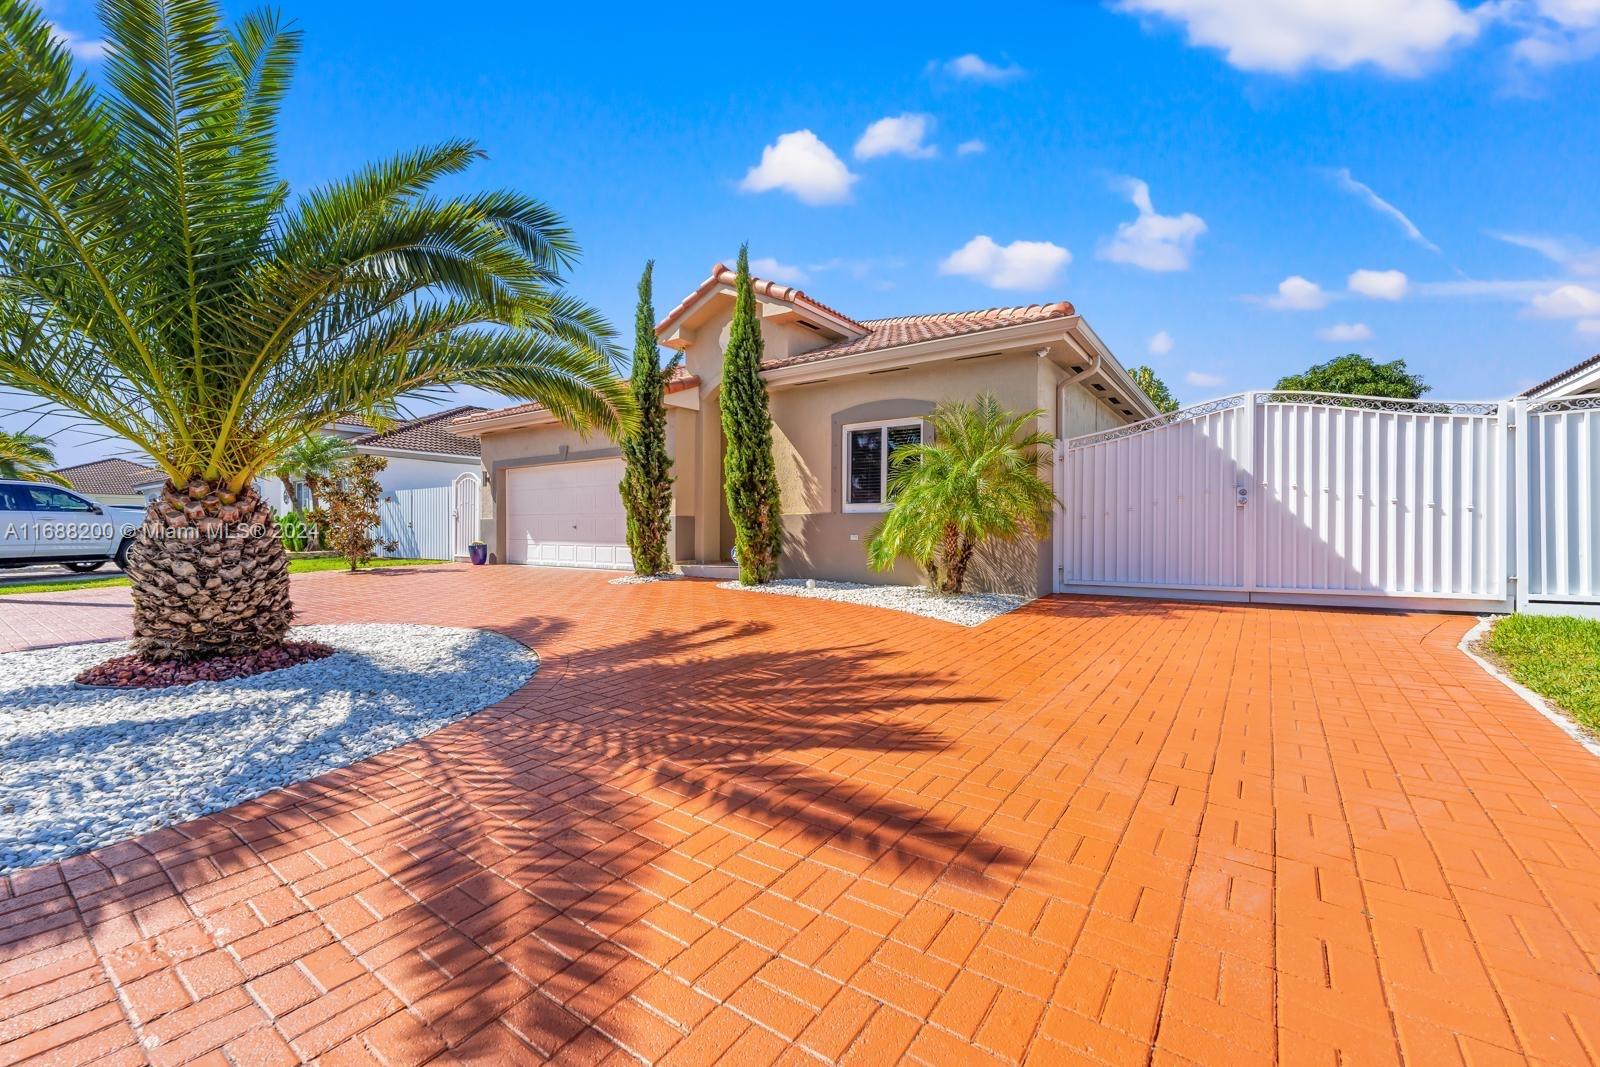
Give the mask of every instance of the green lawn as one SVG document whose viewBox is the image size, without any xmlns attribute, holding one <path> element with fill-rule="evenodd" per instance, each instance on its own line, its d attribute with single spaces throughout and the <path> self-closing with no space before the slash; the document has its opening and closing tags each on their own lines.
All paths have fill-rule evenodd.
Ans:
<svg viewBox="0 0 1600 1067">
<path fill-rule="evenodd" d="M 9 585 L 0 585 L 0 596 L 18 594 L 66 591 L 128 585 L 130 580 L 120 575 Z M 290 574 L 348 569 L 348 563 L 343 558 L 323 558 L 298 559 L 289 561 Z M 410 566 L 440 564 L 448 561 L 432 559 L 379 558 L 369 562 L 363 569 L 381 567 Z"/>
<path fill-rule="evenodd" d="M 1560 706 L 1581 724 L 1592 730 L 1600 730 L 1600 621 L 1557 616 L 1513 615 L 1497 621 L 1485 643 L 1487 648 L 1513 678 Z"/>
</svg>

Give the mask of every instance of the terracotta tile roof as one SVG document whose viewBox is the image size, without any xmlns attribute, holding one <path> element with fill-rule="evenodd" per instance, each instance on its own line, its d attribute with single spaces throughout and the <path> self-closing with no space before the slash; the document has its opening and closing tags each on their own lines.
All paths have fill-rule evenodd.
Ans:
<svg viewBox="0 0 1600 1067">
<path fill-rule="evenodd" d="M 1524 391 L 1521 396 L 1530 397 L 1600 363 L 1600 354 L 1597 354 L 1577 364 Z"/>
<path fill-rule="evenodd" d="M 482 411 L 454 419 L 454 425 L 469 425 L 511 416 L 539 412 L 545 410 L 541 404 L 530 402 L 492 410 Z M 672 393 L 697 386 L 700 380 L 697 376 L 687 373 L 682 364 L 678 363 L 673 366 L 666 379 L 665 392 Z"/>
<path fill-rule="evenodd" d="M 865 336 L 782 358 L 767 359 L 763 363 L 764 369 L 799 365 L 866 352 L 881 350 L 1017 325 L 1073 316 L 1076 310 L 1066 300 L 1054 303 L 995 308 L 970 311 L 903 316 L 862 321 Z"/>
<path fill-rule="evenodd" d="M 809 307 L 828 317 L 834 318 L 855 329 L 865 331 L 866 325 L 811 297 L 800 289 L 752 276 L 752 284 L 756 295 Z M 707 293 L 720 285 L 735 285 L 736 272 L 720 262 L 712 267 L 710 275 L 691 293 L 676 305 L 656 327 L 657 335 L 667 332 L 684 313 Z"/>
<path fill-rule="evenodd" d="M 67 479 L 74 490 L 90 495 L 106 495 L 141 496 L 137 486 L 165 480 L 165 475 L 157 468 L 141 465 L 121 458 L 109 458 L 57 469 L 56 473 Z"/>
<path fill-rule="evenodd" d="M 350 443 L 355 447 L 366 446 L 468 457 L 480 456 L 480 442 L 474 438 L 461 436 L 449 429 L 449 424 L 461 418 L 484 412 L 484 408 L 472 405 L 463 405 L 441 411 L 403 423 L 385 431 L 354 438 Z"/>
</svg>

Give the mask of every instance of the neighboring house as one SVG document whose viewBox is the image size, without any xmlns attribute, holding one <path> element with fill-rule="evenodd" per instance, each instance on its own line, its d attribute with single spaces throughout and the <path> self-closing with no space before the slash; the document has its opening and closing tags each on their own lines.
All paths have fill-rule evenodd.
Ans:
<svg viewBox="0 0 1600 1067">
<path fill-rule="evenodd" d="M 1069 302 L 857 321 L 793 288 L 758 279 L 754 284 L 766 350 L 763 373 L 769 392 L 784 524 L 783 575 L 888 582 L 913 582 L 918 575 L 908 564 L 882 575 L 867 570 L 864 544 L 882 515 L 889 451 L 929 432 L 923 418 L 941 401 L 969 399 L 988 390 L 1014 411 L 1044 409 L 1037 428 L 1057 437 L 1092 432 L 1157 415 L 1156 410 Z M 621 453 L 611 440 L 584 437 L 564 428 L 540 405 L 526 404 L 457 418 L 451 428 L 482 441 L 482 460 L 492 494 L 481 534 L 496 561 L 621 568 L 629 565 L 620 495 Z M 729 560 L 734 539 L 722 485 L 723 441 L 718 403 L 721 365 L 733 308 L 735 274 L 722 264 L 657 326 L 660 343 L 683 353 L 667 384 L 668 446 L 674 460 L 674 555 L 682 563 L 716 564 Z M 989 554 L 974 571 L 981 587 L 1032 592 L 1050 587 L 1052 546 L 1048 536 L 1040 542 Z"/>
<path fill-rule="evenodd" d="M 324 433 L 346 439 L 357 453 L 381 456 L 388 460 L 388 465 L 379 477 L 385 498 L 400 490 L 448 487 L 463 473 L 476 474 L 481 471 L 478 439 L 455 434 L 450 427 L 452 420 L 484 411 L 480 406 L 462 405 L 396 424 L 388 430 L 376 432 L 365 422 L 353 416 L 344 416 L 324 429 Z M 275 476 L 258 480 L 257 489 L 280 513 L 285 510 L 282 485 Z M 309 503 L 302 487 L 301 507 Z"/>
<path fill-rule="evenodd" d="M 1600 353 L 1555 375 L 1521 394 L 1525 398 L 1533 400 L 1547 400 L 1600 394 Z"/>
<path fill-rule="evenodd" d="M 158 484 L 163 477 L 158 469 L 119 458 L 108 458 L 58 469 L 56 473 L 65 478 L 74 490 L 100 503 L 113 506 L 142 507 L 148 502 L 149 497 L 143 489 L 148 484 Z"/>
</svg>

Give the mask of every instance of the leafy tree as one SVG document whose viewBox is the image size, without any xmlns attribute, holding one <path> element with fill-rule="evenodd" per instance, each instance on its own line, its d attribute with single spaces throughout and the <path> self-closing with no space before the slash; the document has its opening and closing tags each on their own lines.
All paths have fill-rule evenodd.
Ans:
<svg viewBox="0 0 1600 1067">
<path fill-rule="evenodd" d="M 972 402 L 941 403 L 928 418 L 933 430 L 933 442 L 899 448 L 892 457 L 890 482 L 891 508 L 873 532 L 867 548 L 869 566 L 887 571 L 900 558 L 910 558 L 923 568 L 935 590 L 942 594 L 960 594 L 973 554 L 984 542 L 1039 538 L 1048 530 L 1055 498 L 1051 486 L 1040 473 L 1040 463 L 1053 444 L 1050 434 L 1027 429 L 1044 411 L 1015 414 L 1004 409 L 994 394 L 985 393 Z"/>
<path fill-rule="evenodd" d="M 776 577 L 781 541 L 780 501 L 772 450 L 772 426 L 766 389 L 758 371 L 765 351 L 749 270 L 748 245 L 741 247 L 737 265 L 736 302 L 723 363 L 720 399 L 721 422 L 725 441 L 724 484 L 727 506 L 735 531 L 735 545 L 741 585 L 765 583 Z"/>
<path fill-rule="evenodd" d="M 295 442 L 346 412 L 378 418 L 396 414 L 401 398 L 471 384 L 540 403 L 568 425 L 619 434 L 631 421 L 631 399 L 611 368 L 611 331 L 599 314 L 562 288 L 579 248 L 553 209 L 515 191 L 451 194 L 438 189 L 482 156 L 474 144 L 459 139 L 397 156 L 298 196 L 291 196 L 276 167 L 276 126 L 300 41 L 273 12 L 252 13 L 226 29 L 217 0 L 101 0 L 108 47 L 99 78 L 81 78 L 56 29 L 32 0 L 0 0 L 0 385 L 32 392 L 125 438 L 152 457 L 168 478 L 127 557 L 133 592 L 135 649 L 149 661 L 252 651 L 282 641 L 292 618 L 286 556 L 252 482 Z"/>
<path fill-rule="evenodd" d="M 48 481 L 63 486 L 69 486 L 67 479 L 53 471 L 56 461 L 51 442 L 48 438 L 27 432 L 9 432 L 0 430 L 0 478 L 36 480 Z"/>
<path fill-rule="evenodd" d="M 324 486 L 328 501 L 326 520 L 330 547 L 347 561 L 352 572 L 373 558 L 378 550 L 393 551 L 398 543 L 373 535 L 381 522 L 380 505 L 382 487 L 377 477 L 387 466 L 386 458 L 359 453 L 339 464 Z"/>
<path fill-rule="evenodd" d="M 1131 378 L 1161 413 L 1169 413 L 1178 409 L 1180 405 L 1162 379 L 1158 377 L 1152 368 L 1147 365 L 1138 365 L 1130 371 Z"/>
<path fill-rule="evenodd" d="M 652 294 L 653 261 L 648 261 L 639 282 L 631 383 L 632 397 L 638 413 L 637 427 L 623 438 L 621 448 L 626 465 L 620 489 L 627 516 L 627 540 L 637 575 L 658 575 L 672 569 L 668 540 L 671 522 L 673 477 L 666 442 L 665 380 L 656 336 Z"/>
<path fill-rule="evenodd" d="M 1418 399 L 1431 389 L 1420 376 L 1408 373 L 1403 359 L 1380 364 L 1360 354 L 1350 353 L 1327 362 L 1315 365 L 1302 373 L 1279 378 L 1277 390 L 1333 393 L 1342 395 Z"/>
</svg>

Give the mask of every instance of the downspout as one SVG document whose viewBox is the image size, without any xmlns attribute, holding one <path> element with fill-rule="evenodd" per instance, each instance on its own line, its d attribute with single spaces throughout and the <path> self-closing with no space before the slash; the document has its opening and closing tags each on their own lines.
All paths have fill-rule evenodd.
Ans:
<svg viewBox="0 0 1600 1067">
<path fill-rule="evenodd" d="M 1058 384 L 1056 389 L 1055 436 L 1059 439 L 1065 438 L 1064 411 L 1066 392 L 1068 387 L 1096 373 L 1101 367 L 1101 355 L 1097 352 L 1090 352 L 1087 366 L 1080 370 L 1071 373 Z"/>
</svg>

